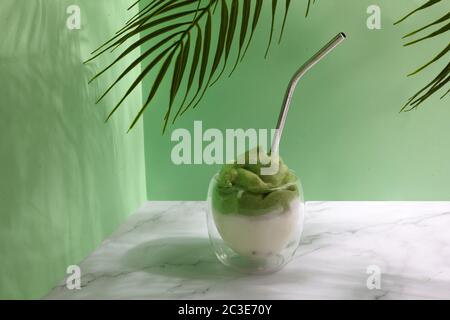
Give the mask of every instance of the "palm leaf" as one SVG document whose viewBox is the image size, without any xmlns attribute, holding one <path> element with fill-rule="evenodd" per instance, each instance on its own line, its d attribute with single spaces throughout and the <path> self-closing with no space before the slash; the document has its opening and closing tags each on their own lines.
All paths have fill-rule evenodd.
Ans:
<svg viewBox="0 0 450 320">
<path fill-rule="evenodd" d="M 309 13 L 311 5 L 315 3 L 315 0 L 308 0 L 306 12 L 305 16 L 307 17 Z"/>
<path fill-rule="evenodd" d="M 281 43 L 285 28 L 288 14 L 290 8 L 291 2 L 291 0 L 286 0 L 285 14 L 284 14 L 282 26 L 281 33 L 280 31 L 279 43 Z"/>
<path fill-rule="evenodd" d="M 394 23 L 395 25 L 400 23 L 402 22 L 414 14 L 420 11 L 430 7 L 442 1 L 443 0 L 429 0 L 421 6 L 416 9 L 412 11 L 401 19 Z"/>
<path fill-rule="evenodd" d="M 175 51 L 173 50 L 172 50 L 161 67 L 161 68 L 155 80 L 151 90 L 149 94 L 145 103 L 139 111 L 131 125 L 129 129 L 129 131 L 133 129 L 137 122 L 140 118 L 148 106 L 150 102 L 154 97 L 164 77 L 170 66 L 170 64 L 174 55 Z"/>
<path fill-rule="evenodd" d="M 266 51 L 265 56 L 267 58 L 271 45 L 273 37 L 274 28 L 275 24 L 275 17 L 277 9 L 278 4 L 278 0 L 272 0 L 272 13 L 271 28 L 270 32 L 269 41 Z"/>
<path fill-rule="evenodd" d="M 208 15 L 205 27 L 205 34 L 203 46 L 202 58 L 200 72 L 198 79 L 198 85 L 197 90 L 194 96 L 188 105 L 183 110 L 181 114 L 182 115 L 187 111 L 196 100 L 203 87 L 204 82 L 209 59 L 211 45 L 212 29 L 212 15 L 208 10 Z"/>
<path fill-rule="evenodd" d="M 449 81 L 450 63 L 448 63 L 440 73 L 430 82 L 411 97 L 400 111 L 410 111 L 415 109 L 432 96 L 436 94 L 440 91 L 445 88 Z M 437 29 L 415 40 L 407 42 L 404 46 L 408 46 L 447 34 L 450 29 L 450 11 L 441 17 L 422 27 L 414 31 L 407 34 L 402 38 L 408 38 L 412 36 L 420 34 L 423 31 L 435 26 Z M 409 74 L 408 76 L 416 75 L 420 72 L 436 62 L 448 58 L 447 55 L 450 50 L 450 43 L 429 61 L 415 71 Z M 415 14 L 440 3 L 443 0 L 428 0 L 423 5 L 412 11 L 403 18 L 396 22 L 396 24 L 400 23 Z M 445 97 L 449 91 L 447 88 L 447 92 L 441 96 L 441 99 Z M 447 23 L 440 27 L 438 26 L 446 22 Z"/>
<path fill-rule="evenodd" d="M 209 85 L 214 75 L 218 68 L 223 56 L 224 52 L 226 39 L 227 35 L 229 20 L 229 12 L 226 0 L 221 0 L 221 12 L 219 32 L 219 39 L 218 39 L 216 51 L 209 77 L 208 84 Z"/>
<path fill-rule="evenodd" d="M 202 33 L 199 27 L 197 25 L 197 35 L 196 42 L 194 50 L 194 54 L 192 60 L 191 71 L 190 69 L 189 79 L 186 87 L 186 91 L 182 103 L 181 103 L 175 116 L 174 116 L 172 124 L 174 124 L 180 114 L 187 99 L 192 86 L 193 85 L 199 64 L 201 55 L 202 43 Z"/>
<path fill-rule="evenodd" d="M 241 56 L 242 50 L 244 46 L 248 30 L 249 22 L 250 20 L 251 0 L 242 0 L 242 13 L 240 34 L 239 41 L 238 51 L 236 61 L 232 70 L 228 77 L 230 77 L 236 69 L 239 63 Z"/>
<path fill-rule="evenodd" d="M 201 102 L 209 87 L 219 82 L 226 70 L 234 50 L 236 58 L 231 69 L 230 76 L 244 58 L 251 44 L 257 29 L 263 9 L 263 0 L 137 0 L 130 5 L 129 9 L 140 5 L 140 10 L 127 21 L 111 38 L 96 49 L 87 63 L 112 51 L 124 48 L 122 52 L 109 64 L 95 75 L 89 82 L 97 80 L 109 70 L 144 45 L 149 44 L 149 48 L 141 52 L 106 89 L 97 101 L 102 100 L 123 78 L 139 65 L 142 65 L 142 71 L 132 82 L 129 88 L 108 115 L 107 120 L 113 115 L 133 91 L 159 66 L 159 70 L 154 76 L 154 81 L 143 106 L 139 110 L 131 125 L 130 130 L 134 127 L 155 97 L 161 90 L 161 85 L 172 73 L 167 108 L 164 119 L 163 132 L 167 129 L 169 121 L 173 123 L 188 110 L 193 109 Z M 279 7 L 283 7 L 284 13 L 280 35 L 280 42 L 284 31 L 292 0 L 271 0 L 271 22 L 269 32 L 269 42 L 264 56 L 267 56 L 272 43 Z M 305 0 L 307 4 L 306 14 L 308 14 L 313 0 Z M 181 87 L 186 88 L 180 95 Z M 215 28 L 217 19 L 219 28 Z M 133 40 L 139 34 L 140 38 Z"/>
<path fill-rule="evenodd" d="M 239 0 L 233 0 L 232 3 L 230 15 L 230 19 L 228 27 L 226 42 L 225 49 L 225 56 L 222 70 L 218 77 L 217 78 L 211 85 L 211 86 L 215 84 L 221 77 L 226 69 L 227 64 L 228 60 L 232 47 L 236 29 L 239 11 L 239 4 Z"/>
<path fill-rule="evenodd" d="M 241 62 L 242 61 L 246 54 L 246 52 L 247 52 L 254 35 L 256 28 L 258 24 L 261 13 L 261 12 L 263 5 L 263 0 L 256 0 L 255 8 L 254 9 L 252 25 L 250 36 L 243 54 L 241 58 Z"/>
</svg>

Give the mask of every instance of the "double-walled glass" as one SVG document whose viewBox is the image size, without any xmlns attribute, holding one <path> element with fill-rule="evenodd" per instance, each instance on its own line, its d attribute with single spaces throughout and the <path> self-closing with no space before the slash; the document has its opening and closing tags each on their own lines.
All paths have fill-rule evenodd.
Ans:
<svg viewBox="0 0 450 320">
<path fill-rule="evenodd" d="M 207 221 L 210 240 L 218 259 L 225 265 L 244 273 L 259 274 L 274 272 L 279 270 L 291 261 L 299 245 L 303 228 L 305 212 L 305 206 L 302 187 L 298 178 L 276 188 L 267 190 L 262 194 L 255 194 L 234 186 L 228 190 L 229 194 L 222 198 L 218 195 L 218 175 L 214 175 L 210 183 L 208 197 Z M 226 211 L 227 202 L 233 202 L 233 207 L 236 212 Z"/>
</svg>

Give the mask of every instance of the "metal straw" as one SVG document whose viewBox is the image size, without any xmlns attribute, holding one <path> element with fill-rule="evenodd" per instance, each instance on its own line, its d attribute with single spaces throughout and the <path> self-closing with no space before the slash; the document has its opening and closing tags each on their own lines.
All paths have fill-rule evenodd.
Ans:
<svg viewBox="0 0 450 320">
<path fill-rule="evenodd" d="M 346 35 L 341 32 L 319 51 L 300 68 L 295 74 L 289 84 L 284 100 L 279 117 L 276 131 L 274 137 L 271 150 L 271 155 L 277 155 L 279 151 L 279 147 L 283 130 L 284 128 L 287 116 L 294 92 L 300 79 L 314 66 L 346 39 Z"/>
</svg>

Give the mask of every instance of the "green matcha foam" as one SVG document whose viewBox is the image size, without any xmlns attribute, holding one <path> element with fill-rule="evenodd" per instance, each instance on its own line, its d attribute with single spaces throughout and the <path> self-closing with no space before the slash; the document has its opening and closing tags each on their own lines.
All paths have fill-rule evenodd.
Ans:
<svg viewBox="0 0 450 320">
<path fill-rule="evenodd" d="M 216 178 L 216 182 L 213 187 L 212 194 L 212 203 L 213 207 L 217 213 L 226 214 L 240 214 L 250 216 L 257 216 L 276 211 L 283 211 L 288 209 L 291 201 L 299 197 L 299 191 L 297 185 L 297 177 L 284 163 L 280 158 L 273 160 L 259 148 L 246 152 L 238 161 L 224 166 Z M 279 161 L 279 168 L 277 173 L 272 175 L 261 175 L 261 169 L 270 166 L 270 161 Z M 250 161 L 250 155 L 256 151 L 260 157 L 254 157 L 255 161 Z"/>
</svg>

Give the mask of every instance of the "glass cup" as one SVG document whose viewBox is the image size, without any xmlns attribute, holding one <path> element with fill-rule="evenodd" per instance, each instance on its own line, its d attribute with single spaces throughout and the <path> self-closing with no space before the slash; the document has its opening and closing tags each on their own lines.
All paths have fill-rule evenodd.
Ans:
<svg viewBox="0 0 450 320">
<path fill-rule="evenodd" d="M 225 197 L 217 196 L 219 190 L 217 184 L 218 173 L 211 179 L 208 194 L 207 223 L 210 241 L 217 257 L 224 265 L 246 274 L 262 274 L 275 272 L 279 270 L 291 261 L 299 245 L 303 228 L 305 212 L 305 206 L 302 187 L 299 179 L 273 189 L 267 190 L 262 194 L 255 194 L 234 186 L 228 189 Z M 228 212 L 224 208 L 230 200 L 237 212 Z"/>
</svg>

